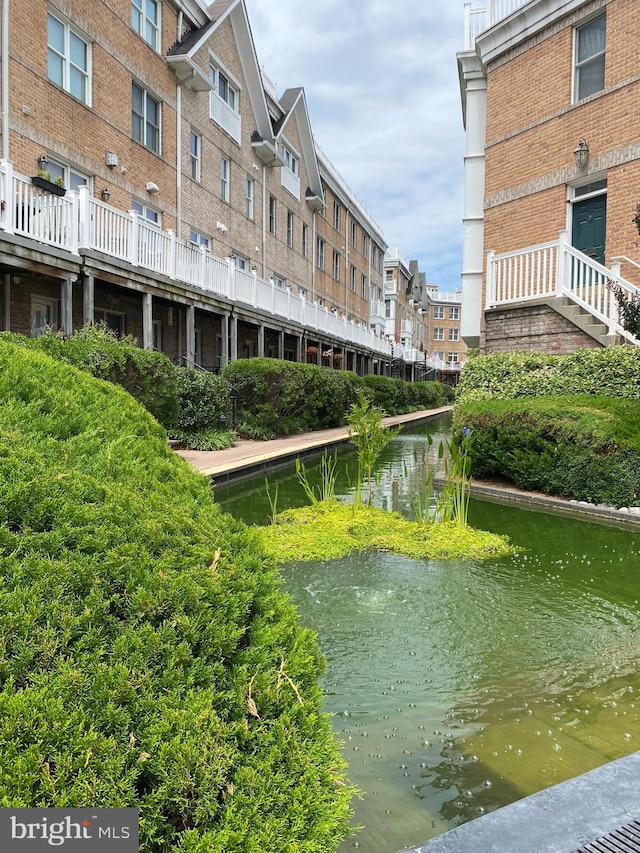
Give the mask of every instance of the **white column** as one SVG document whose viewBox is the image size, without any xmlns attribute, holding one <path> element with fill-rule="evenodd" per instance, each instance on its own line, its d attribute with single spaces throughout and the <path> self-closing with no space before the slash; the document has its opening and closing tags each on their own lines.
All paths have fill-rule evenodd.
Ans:
<svg viewBox="0 0 640 853">
<path fill-rule="evenodd" d="M 143 336 L 143 348 L 146 350 L 153 350 L 153 298 L 151 293 L 143 293 L 142 298 L 142 314 Z"/>
<path fill-rule="evenodd" d="M 236 316 L 232 316 L 229 318 L 230 324 L 230 351 L 229 355 L 230 361 L 234 361 L 238 359 L 238 321 Z"/>
<path fill-rule="evenodd" d="M 262 358 L 265 354 L 265 345 L 264 347 L 265 339 L 265 328 L 263 324 L 258 325 L 258 336 L 257 334 L 258 342 L 258 357 Z"/>
<path fill-rule="evenodd" d="M 91 274 L 85 274 L 83 280 L 83 324 L 84 326 L 93 324 L 95 319 L 95 277 Z"/>
<path fill-rule="evenodd" d="M 77 280 L 76 276 L 66 276 L 61 283 L 61 308 L 60 325 L 62 330 L 65 335 L 70 336 L 73 332 L 73 283 Z"/>
</svg>

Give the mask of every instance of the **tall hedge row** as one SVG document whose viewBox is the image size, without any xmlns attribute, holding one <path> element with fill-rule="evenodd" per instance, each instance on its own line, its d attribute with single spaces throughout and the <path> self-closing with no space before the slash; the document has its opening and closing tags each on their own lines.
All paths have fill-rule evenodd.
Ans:
<svg viewBox="0 0 640 853">
<path fill-rule="evenodd" d="M 141 813 L 141 849 L 147 853 L 232 851 L 331 851 L 347 832 L 350 792 L 342 778 L 343 765 L 326 716 L 322 714 L 318 678 L 323 665 L 314 636 L 301 628 L 272 563 L 263 556 L 252 533 L 213 504 L 208 483 L 167 449 L 164 430 L 126 392 L 39 352 L 0 339 L 0 752 L 0 807 L 137 806 Z"/>
</svg>

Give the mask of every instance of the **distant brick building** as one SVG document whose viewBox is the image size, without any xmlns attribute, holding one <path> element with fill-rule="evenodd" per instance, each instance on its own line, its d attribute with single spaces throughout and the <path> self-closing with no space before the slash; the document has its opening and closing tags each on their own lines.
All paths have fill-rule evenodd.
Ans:
<svg viewBox="0 0 640 853">
<path fill-rule="evenodd" d="M 607 282 L 616 280 L 631 294 L 640 283 L 640 250 L 633 215 L 640 196 L 640 139 L 636 107 L 640 94 L 640 22 L 637 0 L 496 0 L 483 8 L 467 7 L 466 49 L 457 54 L 466 134 L 465 176 L 466 180 L 462 334 L 470 345 L 480 345 L 484 352 L 534 348 L 563 353 L 581 346 L 600 346 L 621 340 L 616 305 Z"/>
</svg>

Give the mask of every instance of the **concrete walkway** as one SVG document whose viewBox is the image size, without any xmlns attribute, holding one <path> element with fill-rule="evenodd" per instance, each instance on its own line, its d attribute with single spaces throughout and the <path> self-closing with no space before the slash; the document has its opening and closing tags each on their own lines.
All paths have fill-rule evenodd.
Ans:
<svg viewBox="0 0 640 853">
<path fill-rule="evenodd" d="M 177 452 L 201 473 L 213 479 L 215 483 L 223 483 L 251 476 L 258 473 L 291 463 L 295 459 L 320 454 L 327 448 L 333 448 L 350 442 L 346 426 L 266 441 L 240 440 L 236 446 L 225 450 L 211 451 L 179 450 Z M 418 425 L 451 411 L 451 405 L 431 410 L 426 410 L 384 418 L 384 422 L 390 426 L 403 425 Z"/>
</svg>

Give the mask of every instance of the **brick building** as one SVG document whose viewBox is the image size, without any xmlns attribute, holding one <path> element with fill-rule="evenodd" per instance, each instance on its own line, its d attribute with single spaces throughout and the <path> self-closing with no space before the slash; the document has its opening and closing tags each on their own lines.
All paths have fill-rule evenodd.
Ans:
<svg viewBox="0 0 640 853">
<path fill-rule="evenodd" d="M 203 0 L 114 0 L 100 4 L 79 0 L 2 0 L 0 211 L 0 329 L 36 335 L 50 324 L 67 332 L 89 322 L 104 321 L 117 332 L 134 335 L 142 346 L 162 350 L 176 362 L 216 369 L 227 360 L 261 354 L 346 367 L 359 373 L 389 372 L 394 355 L 379 314 L 383 296 L 382 265 L 386 244 L 380 228 L 314 141 L 303 89 L 289 88 L 279 97 L 259 66 L 243 0 L 218 0 L 209 7 Z"/>
<path fill-rule="evenodd" d="M 640 249 L 633 217 L 640 195 L 640 137 L 636 106 L 640 93 L 640 21 L 636 0 L 491 0 L 482 8 L 466 4 L 465 49 L 457 54 L 466 137 L 462 334 L 467 342 L 487 352 L 534 349 L 565 353 L 581 346 L 603 346 L 625 339 L 609 283 L 614 280 L 631 295 L 640 284 Z"/>
</svg>

